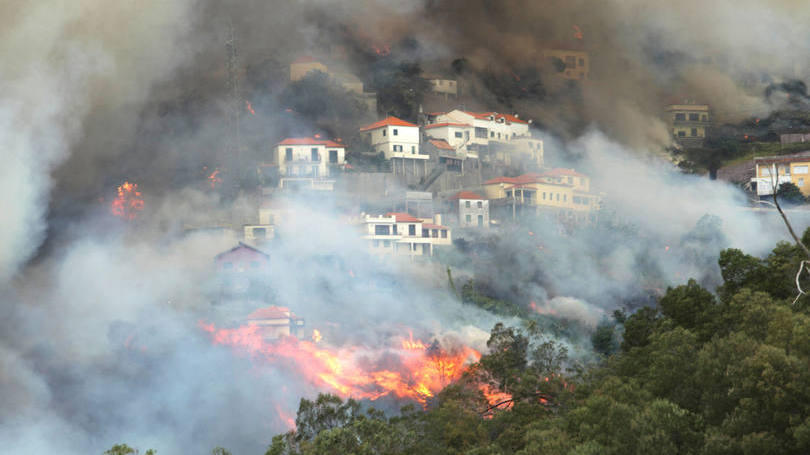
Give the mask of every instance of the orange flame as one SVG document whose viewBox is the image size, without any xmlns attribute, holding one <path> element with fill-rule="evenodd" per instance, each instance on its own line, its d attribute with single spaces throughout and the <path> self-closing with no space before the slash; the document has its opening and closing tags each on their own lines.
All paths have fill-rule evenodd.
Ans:
<svg viewBox="0 0 810 455">
<path fill-rule="evenodd" d="M 574 33 L 573 32 L 573 37 L 576 39 L 582 40 L 584 37 L 583 33 L 578 25 L 573 25 Z"/>
<path fill-rule="evenodd" d="M 304 380 L 317 387 L 327 388 L 344 397 L 373 400 L 388 395 L 416 401 L 423 404 L 437 392 L 461 376 L 467 363 L 479 361 L 481 353 L 464 345 L 449 351 L 438 348 L 413 349 L 422 342 L 402 339 L 400 347 L 365 347 L 355 346 L 341 347 L 325 346 L 320 348 L 313 342 L 290 337 L 269 340 L 263 336 L 260 327 L 256 325 L 247 325 L 232 329 L 218 329 L 212 324 L 199 323 L 201 328 L 210 333 L 214 344 L 233 347 L 237 352 L 247 353 L 255 359 L 269 363 L 286 365 L 299 373 Z M 398 363 L 392 363 L 391 358 L 398 358 Z"/>
<path fill-rule="evenodd" d="M 314 343 L 319 343 L 322 339 L 323 338 L 319 330 L 315 329 L 313 330 L 312 339 Z"/>
<path fill-rule="evenodd" d="M 218 168 L 214 168 L 216 169 L 207 177 L 210 186 L 213 190 L 218 184 L 222 183 L 222 179 L 219 175 L 220 171 Z"/>
<path fill-rule="evenodd" d="M 123 184 L 117 187 L 117 195 L 111 204 L 110 210 L 112 214 L 127 220 L 132 220 L 136 218 L 139 212 L 143 211 L 144 205 L 144 201 L 136 183 L 131 183 L 126 180 Z"/>
<path fill-rule="evenodd" d="M 245 100 L 246 106 L 247 111 L 252 115 L 254 115 L 256 114 L 254 109 L 252 107 L 251 103 L 247 100 Z"/>
</svg>

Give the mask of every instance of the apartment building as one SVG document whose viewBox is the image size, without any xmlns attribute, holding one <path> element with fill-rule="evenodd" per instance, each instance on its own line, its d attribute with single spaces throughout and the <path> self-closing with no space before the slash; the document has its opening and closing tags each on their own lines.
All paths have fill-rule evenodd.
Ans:
<svg viewBox="0 0 810 455">
<path fill-rule="evenodd" d="M 441 225 L 441 215 L 436 215 L 431 219 L 417 218 L 406 213 L 391 212 L 380 216 L 364 215 L 362 221 L 362 228 L 363 238 L 369 242 L 369 246 L 373 254 L 399 256 L 412 258 L 419 257 L 432 256 L 436 247 L 451 245 L 452 241 L 451 228 Z"/>
<path fill-rule="evenodd" d="M 342 143 L 310 137 L 302 138 L 287 138 L 276 145 L 273 154 L 273 163 L 278 169 L 280 188 L 304 188 L 330 190 L 334 189 L 334 175 L 345 167 L 346 148 Z"/>
</svg>

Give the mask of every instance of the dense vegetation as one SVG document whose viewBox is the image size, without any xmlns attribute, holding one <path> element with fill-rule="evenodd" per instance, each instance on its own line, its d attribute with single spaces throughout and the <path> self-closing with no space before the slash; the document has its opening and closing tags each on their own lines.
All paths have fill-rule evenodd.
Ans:
<svg viewBox="0 0 810 455">
<path fill-rule="evenodd" d="M 572 368 L 564 348 L 545 337 L 534 325 L 521 329 L 497 325 L 491 332 L 490 351 L 458 382 L 443 390 L 425 410 L 409 408 L 392 418 L 372 409 L 363 412 L 359 403 L 323 394 L 314 401 L 302 400 L 296 423 L 297 431 L 275 437 L 267 455 L 340 453 L 371 454 L 419 453 L 424 454 L 625 454 L 632 453 L 775 454 L 808 453 L 810 447 L 810 317 L 806 297 L 796 298 L 795 274 L 803 257 L 798 247 L 781 243 L 763 260 L 733 249 L 722 251 L 719 262 L 724 282 L 714 294 L 693 281 L 668 290 L 655 308 L 645 308 L 627 317 L 617 314 L 615 327 L 602 326 L 594 343 L 613 344 L 615 331 L 623 333 L 619 351 L 591 369 Z M 479 390 L 482 383 L 512 396 L 511 400 L 493 409 Z"/>
<path fill-rule="evenodd" d="M 410 405 L 394 416 L 333 395 L 319 395 L 315 400 L 301 399 L 295 431 L 275 436 L 265 455 L 364 454 L 651 454 L 804 454 L 810 450 L 810 300 L 796 289 L 796 273 L 805 257 L 799 246 L 780 242 L 766 258 L 753 257 L 733 248 L 722 251 L 718 260 L 723 282 L 713 293 L 693 281 L 667 290 L 654 307 L 645 307 L 628 316 L 619 311 L 611 323 L 599 325 L 592 338 L 595 350 L 605 354 L 597 365 L 584 366 L 570 358 L 567 350 L 534 321 L 521 328 L 496 325 L 487 344 L 490 350 L 455 383 L 448 386 L 422 408 Z M 470 282 L 459 292 L 464 300 L 492 304 L 494 311 L 514 316 L 514 309 L 499 302 L 484 301 Z M 117 446 L 107 453 L 134 453 L 126 446 Z M 500 394 L 494 403 L 486 399 L 483 391 Z M 805 276 L 799 280 L 802 289 L 810 289 L 810 280 Z M 810 228 L 801 240 L 810 243 Z M 228 453 L 219 447 L 214 453 Z"/>
</svg>

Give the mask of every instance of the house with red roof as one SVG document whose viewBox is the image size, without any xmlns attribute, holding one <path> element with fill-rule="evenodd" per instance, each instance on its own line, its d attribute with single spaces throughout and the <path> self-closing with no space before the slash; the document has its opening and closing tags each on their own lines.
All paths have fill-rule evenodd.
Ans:
<svg viewBox="0 0 810 455">
<path fill-rule="evenodd" d="M 262 251 L 243 242 L 239 242 L 234 248 L 216 255 L 214 261 L 222 295 L 233 298 L 253 298 L 260 299 L 265 297 L 268 290 L 266 283 L 266 275 L 268 271 L 270 256 Z"/>
<path fill-rule="evenodd" d="M 475 112 L 456 109 L 448 112 L 436 112 L 427 114 L 428 123 L 424 127 L 425 136 L 444 140 L 456 149 L 459 155 L 469 158 L 512 165 L 516 158 L 526 161 L 534 167 L 542 167 L 543 148 L 541 139 L 532 137 L 530 129 L 531 121 L 524 120 L 517 115 L 494 112 Z"/>
<path fill-rule="evenodd" d="M 390 212 L 383 215 L 363 215 L 361 229 L 364 240 L 368 241 L 372 253 L 378 255 L 388 255 L 411 258 L 432 256 L 436 247 L 451 245 L 452 241 L 451 228 L 442 225 L 441 215 L 436 215 L 432 218 L 418 218 L 403 212 Z"/>
<path fill-rule="evenodd" d="M 304 319 L 297 316 L 286 307 L 274 306 L 270 306 L 257 309 L 249 314 L 246 318 L 247 325 L 256 327 L 262 337 L 266 340 L 271 340 L 289 336 L 294 336 L 303 339 L 305 322 Z"/>
<path fill-rule="evenodd" d="M 341 171 L 345 166 L 346 148 L 344 144 L 335 141 L 309 137 L 298 137 L 294 138 L 287 138 L 276 144 L 273 153 L 273 165 L 277 166 L 280 188 L 305 188 L 325 190 L 332 190 L 334 186 L 334 175 Z"/>
<path fill-rule="evenodd" d="M 467 228 L 471 227 L 488 228 L 490 224 L 490 220 L 489 201 L 482 196 L 471 191 L 460 191 L 449 198 L 458 217 L 458 226 Z"/>
<path fill-rule="evenodd" d="M 553 212 L 563 219 L 580 221 L 593 220 L 593 213 L 599 209 L 601 197 L 590 192 L 590 182 L 588 176 L 571 169 L 558 168 L 538 173 L 528 173 L 513 177 L 497 177 L 484 182 L 484 193 L 496 208 L 506 210 L 496 210 L 495 219 L 517 218 L 523 212 L 537 213 L 541 211 Z"/>
<path fill-rule="evenodd" d="M 420 135 L 419 126 L 390 115 L 386 118 L 360 128 L 365 140 L 373 150 L 375 154 L 383 154 L 386 160 L 392 161 L 392 169 L 395 174 L 402 175 L 406 173 L 417 176 L 423 176 L 427 174 L 428 168 L 426 163 L 429 158 L 427 154 L 420 153 Z"/>
</svg>

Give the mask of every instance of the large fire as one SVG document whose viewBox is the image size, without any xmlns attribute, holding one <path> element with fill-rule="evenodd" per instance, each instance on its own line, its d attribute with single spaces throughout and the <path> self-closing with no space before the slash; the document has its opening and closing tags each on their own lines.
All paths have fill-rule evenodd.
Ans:
<svg viewBox="0 0 810 455">
<path fill-rule="evenodd" d="M 292 337 L 284 337 L 277 339 L 267 339 L 262 335 L 260 326 L 247 325 L 232 329 L 217 328 L 212 324 L 201 323 L 201 327 L 212 335 L 213 343 L 232 347 L 261 361 L 287 365 L 303 377 L 311 385 L 329 389 L 340 396 L 374 400 L 387 395 L 416 401 L 424 405 L 429 398 L 452 382 L 460 378 L 467 364 L 478 361 L 481 356 L 479 352 L 466 346 L 460 346 L 450 350 L 442 349 L 437 342 L 426 344 L 412 336 L 400 339 L 398 345 L 371 348 L 358 346 L 344 347 L 334 347 Z"/>
<path fill-rule="evenodd" d="M 126 180 L 123 184 L 117 187 L 117 195 L 111 204 L 111 213 L 116 216 L 129 220 L 135 219 L 139 213 L 144 209 L 144 201 L 136 183 L 131 183 Z"/>
</svg>

